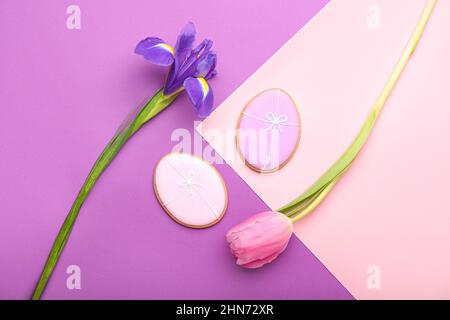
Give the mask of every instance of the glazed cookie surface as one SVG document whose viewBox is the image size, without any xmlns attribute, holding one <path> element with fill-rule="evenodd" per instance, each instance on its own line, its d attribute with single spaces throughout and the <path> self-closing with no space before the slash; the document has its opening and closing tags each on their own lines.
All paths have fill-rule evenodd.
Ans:
<svg viewBox="0 0 450 320">
<path fill-rule="evenodd" d="M 213 225 L 220 221 L 226 211 L 228 199 L 226 188 L 222 178 L 216 169 L 208 163 L 199 158 L 186 153 L 170 153 L 162 158 L 156 167 L 154 174 L 154 189 L 158 200 L 166 212 L 177 222 L 185 226 L 195 228 L 205 228 Z"/>
<path fill-rule="evenodd" d="M 237 128 L 237 134 L 236 138 L 238 151 L 244 160 L 247 166 L 257 172 L 273 172 L 279 170 L 286 164 L 296 151 L 300 139 L 301 131 L 300 117 L 296 105 L 290 96 L 284 91 L 280 89 L 269 89 L 260 93 L 249 101 L 243 110 L 240 116 Z"/>
</svg>

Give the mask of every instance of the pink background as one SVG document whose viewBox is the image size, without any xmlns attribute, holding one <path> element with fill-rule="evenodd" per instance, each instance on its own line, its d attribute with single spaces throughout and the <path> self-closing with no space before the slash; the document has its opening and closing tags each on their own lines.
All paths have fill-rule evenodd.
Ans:
<svg viewBox="0 0 450 320">
<path fill-rule="evenodd" d="M 449 1 L 439 1 L 422 40 L 385 109 L 364 151 L 325 202 L 311 215 L 296 225 L 296 234 L 356 298 L 450 298 L 450 205 L 447 182 L 450 178 L 450 151 L 448 118 L 450 114 L 450 93 L 448 89 L 450 66 L 448 62 L 450 26 L 447 18 L 450 11 Z M 339 156 L 354 138 L 399 58 L 424 8 L 426 0 L 368 1 L 333 1 L 288 42 L 218 108 L 199 128 L 237 172 L 272 209 L 276 209 L 296 197 L 316 180 Z M 235 150 L 223 147 L 227 143 L 220 143 L 220 133 L 234 126 L 241 109 L 250 98 L 259 92 L 270 87 L 280 87 L 291 94 L 299 107 L 303 130 L 299 150 L 287 166 L 275 174 L 263 175 L 250 171 L 244 164 L 235 161 Z M 373 291 L 366 286 L 368 266 L 377 265 L 381 273 L 381 288 Z M 381 9 L 381 30 L 367 28 L 368 7 L 375 4 Z M 211 127 L 219 131 L 208 132 Z"/>
<path fill-rule="evenodd" d="M 415 52 L 391 97 L 365 149 L 341 182 L 317 211 L 297 225 L 296 232 L 300 239 L 305 243 L 356 298 L 419 299 L 450 299 L 450 203 L 448 182 L 450 178 L 450 128 L 448 121 L 450 114 L 450 66 L 448 59 L 450 52 L 450 42 L 443 39 L 450 39 L 450 1 L 438 1 L 423 38 Z M 392 7 L 397 15 L 416 12 L 414 4 L 425 1 L 395 1 L 396 6 L 390 2 L 385 6 L 386 19 L 390 19 L 388 8 Z M 369 290 L 366 283 L 368 277 L 367 268 L 371 265 L 377 265 L 381 272 L 381 290 Z"/>
</svg>

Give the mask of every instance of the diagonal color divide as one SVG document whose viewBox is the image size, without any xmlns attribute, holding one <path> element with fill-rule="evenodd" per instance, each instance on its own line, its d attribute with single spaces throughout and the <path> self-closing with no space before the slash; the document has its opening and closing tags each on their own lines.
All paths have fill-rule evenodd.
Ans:
<svg viewBox="0 0 450 320">
<path fill-rule="evenodd" d="M 450 202 L 442 194 L 450 174 L 446 164 L 450 159 L 449 142 L 442 137 L 449 135 L 443 118 L 448 118 L 449 91 L 442 88 L 449 80 L 449 64 L 444 54 L 450 46 L 440 40 L 448 37 L 450 30 L 445 16 L 450 10 L 449 2 L 439 1 L 420 43 L 386 106 L 366 147 L 351 169 L 321 206 L 310 216 L 296 224 L 296 234 L 306 245 L 356 298 L 448 298 L 450 294 L 450 259 L 447 253 L 450 249 L 450 236 L 447 231 L 450 227 Z M 288 203 L 311 185 L 340 155 L 353 140 L 396 64 L 415 27 L 427 0 L 375 1 L 354 1 L 333 1 L 292 38 L 218 108 L 198 129 L 251 188 L 273 209 Z M 262 90 L 274 87 L 282 88 L 292 95 L 299 108 L 303 125 L 302 140 L 295 156 L 284 168 L 275 174 L 261 175 L 248 170 L 243 163 L 235 161 L 235 151 L 220 140 L 226 130 L 235 126 L 240 110 L 250 98 Z"/>
<path fill-rule="evenodd" d="M 101 2 L 80 0 L 76 2 L 81 9 L 81 29 L 67 30 L 66 25 L 66 5 L 44 0 L 24 7 L 22 1 L 1 1 L 0 8 L 10 13 L 0 21 L 0 34 L 7 45 L 0 53 L 0 106 L 0 119 L 20 119 L 20 125 L 14 121 L 5 121 L 0 127 L 2 156 L 0 194 L 0 256 L 4 258 L 0 268 L 0 298 L 29 298 L 57 231 L 94 160 L 130 109 L 146 95 L 155 91 L 161 84 L 160 73 L 132 53 L 137 42 L 146 36 L 159 35 L 171 42 L 187 19 L 195 22 L 202 38 L 206 36 L 214 40 L 220 60 L 218 78 L 211 84 L 218 104 L 252 73 L 328 1 L 292 0 L 277 6 L 265 1 L 197 1 L 198 8 L 185 1 L 157 1 L 135 0 L 131 6 L 113 2 L 106 8 Z M 140 132 L 110 167 L 84 206 L 70 239 L 44 295 L 45 299 L 104 298 L 205 298 L 292 299 L 296 298 L 351 299 L 350 295 L 300 241 L 292 241 L 288 251 L 274 264 L 255 273 L 236 267 L 224 239 L 225 232 L 244 218 L 267 207 L 231 168 L 225 165 L 216 165 L 229 187 L 229 209 L 220 224 L 205 230 L 193 230 L 179 226 L 166 215 L 153 194 L 152 173 L 158 160 L 177 143 L 170 140 L 171 134 L 180 128 L 192 128 L 194 116 L 187 100 L 181 99 Z M 79 266 L 80 286 L 67 286 L 71 266 Z M 148 12 L 159 11 L 158 15 L 148 20 Z M 253 14 L 257 5 L 258 15 Z"/>
</svg>

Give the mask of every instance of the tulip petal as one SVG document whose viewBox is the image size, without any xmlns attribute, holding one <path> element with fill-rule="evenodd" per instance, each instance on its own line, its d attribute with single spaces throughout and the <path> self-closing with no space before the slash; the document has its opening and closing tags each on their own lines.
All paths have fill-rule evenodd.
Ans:
<svg viewBox="0 0 450 320">
<path fill-rule="evenodd" d="M 201 78 L 188 77 L 184 82 L 184 86 L 195 109 L 197 114 L 200 118 L 204 118 L 208 116 L 212 110 L 213 102 L 213 94 L 205 79 L 200 77 Z"/>
<path fill-rule="evenodd" d="M 154 64 L 163 66 L 167 66 L 171 65 L 174 61 L 174 51 L 172 47 L 165 43 L 162 39 L 154 37 L 149 37 L 139 42 L 135 49 L 135 53 L 143 56 L 147 60 Z"/>
<path fill-rule="evenodd" d="M 275 253 L 263 259 L 255 260 L 246 264 L 237 264 L 240 265 L 242 267 L 250 269 L 254 269 L 259 268 L 271 262 L 276 259 L 279 255 L 281 253 Z"/>
<path fill-rule="evenodd" d="M 250 227 L 256 223 L 260 221 L 264 221 L 272 218 L 274 213 L 270 211 L 265 211 L 267 212 L 262 212 L 248 218 L 228 231 L 227 235 L 227 239 L 230 238 L 227 242 L 231 242 L 233 237 L 233 234 L 238 234 L 239 232 L 244 230 Z"/>
</svg>

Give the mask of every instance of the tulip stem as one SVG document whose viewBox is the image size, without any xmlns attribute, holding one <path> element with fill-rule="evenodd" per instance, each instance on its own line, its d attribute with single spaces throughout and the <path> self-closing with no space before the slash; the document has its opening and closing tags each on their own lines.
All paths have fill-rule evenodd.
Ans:
<svg viewBox="0 0 450 320">
<path fill-rule="evenodd" d="M 178 95 L 177 93 L 166 97 L 161 89 L 149 100 L 143 105 L 141 109 L 132 120 L 116 133 L 104 149 L 95 163 L 90 172 L 76 198 L 54 242 L 39 280 L 32 296 L 33 301 L 40 299 L 42 294 L 51 275 L 66 244 L 79 212 L 84 202 L 92 189 L 99 178 L 131 136 L 135 133 L 147 122 L 171 104 Z"/>
<path fill-rule="evenodd" d="M 371 132 L 380 113 L 411 56 L 413 53 L 423 33 L 430 16 L 436 3 L 436 0 L 428 0 L 417 25 L 398 62 L 376 102 L 363 126 L 355 139 L 340 158 L 308 189 L 301 195 L 288 204 L 277 210 L 277 211 L 288 215 L 294 222 L 299 220 L 313 211 L 331 190 L 343 174 L 353 162 L 366 142 Z"/>
</svg>

